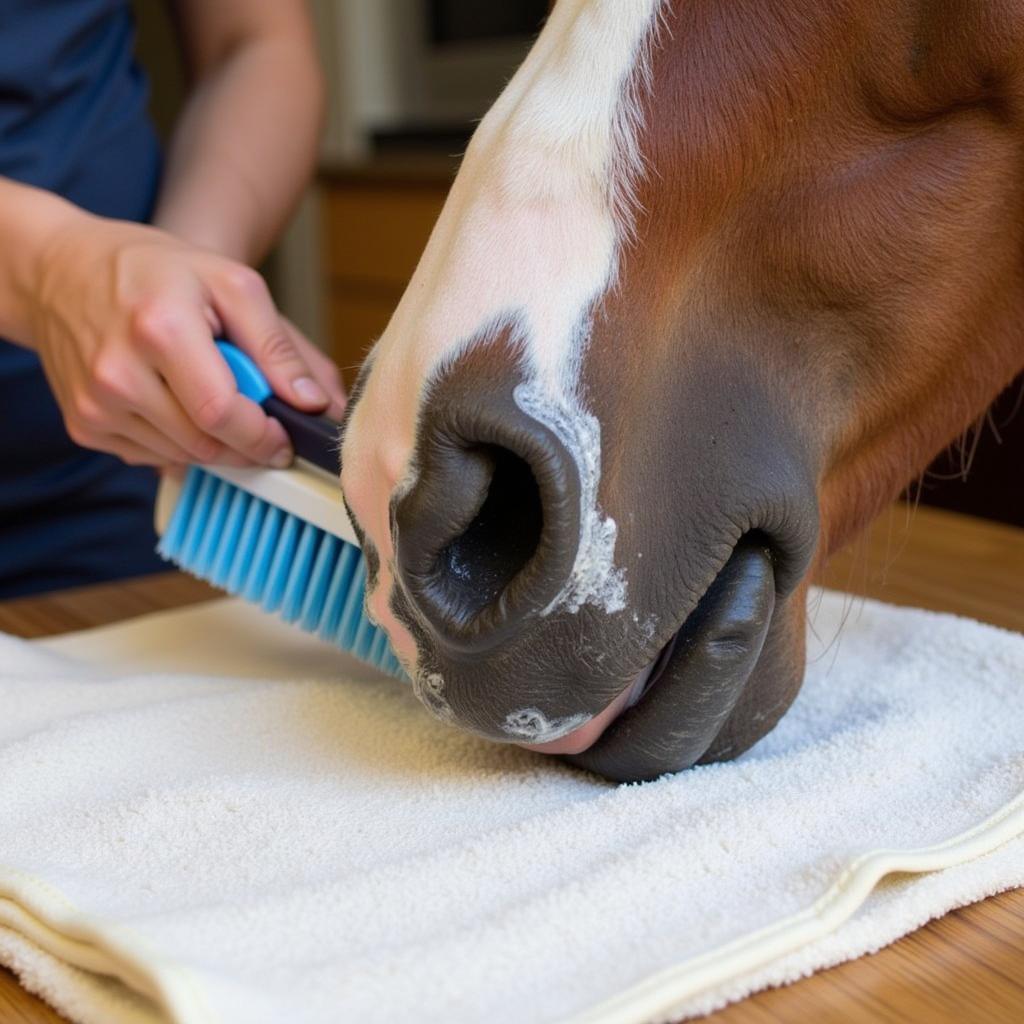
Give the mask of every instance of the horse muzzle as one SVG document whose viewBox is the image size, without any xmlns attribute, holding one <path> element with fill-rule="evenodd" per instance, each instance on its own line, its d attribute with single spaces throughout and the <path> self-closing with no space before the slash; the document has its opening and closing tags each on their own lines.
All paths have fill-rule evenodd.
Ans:
<svg viewBox="0 0 1024 1024">
<path fill-rule="evenodd" d="M 802 671 L 802 653 L 778 657 L 801 646 L 794 635 L 775 640 L 768 668 L 758 665 L 772 631 L 803 629 L 784 610 L 808 565 L 817 531 L 813 488 L 806 487 L 795 497 L 786 490 L 799 475 L 778 464 L 778 432 L 764 452 L 754 443 L 764 419 L 753 423 L 751 438 L 733 439 L 744 458 L 688 459 L 694 477 L 669 473 L 687 498 L 648 502 L 644 525 L 627 510 L 615 550 L 625 557 L 626 602 L 622 608 L 558 603 L 577 564 L 584 509 L 580 459 L 553 430 L 519 407 L 514 373 L 475 373 L 467 362 L 436 384 L 424 404 L 417 437 L 414 478 L 390 504 L 395 575 L 391 607 L 417 641 L 416 693 L 435 714 L 488 739 L 521 744 L 617 780 L 636 781 L 679 770 L 712 756 L 732 756 L 770 728 L 795 694 Z M 683 567 L 667 565 L 679 550 L 699 552 Z M 675 523 L 665 510 L 687 503 L 691 513 Z M 702 509 L 691 495 L 709 494 L 712 506 Z M 642 546 L 649 557 L 629 560 L 630 552 Z M 707 482 L 712 468 L 721 474 L 721 482 Z M 627 493 L 643 494 L 638 482 Z M 794 501 L 805 513 L 792 515 Z"/>
</svg>

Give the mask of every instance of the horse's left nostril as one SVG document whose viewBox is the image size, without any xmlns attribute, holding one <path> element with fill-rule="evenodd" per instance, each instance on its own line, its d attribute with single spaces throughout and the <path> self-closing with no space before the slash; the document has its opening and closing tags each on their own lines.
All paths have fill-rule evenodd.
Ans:
<svg viewBox="0 0 1024 1024">
<path fill-rule="evenodd" d="M 513 405 L 494 404 L 468 412 L 447 408 L 430 421 L 421 437 L 416 484 L 396 503 L 394 521 L 397 576 L 411 607 L 425 623 L 440 647 L 450 653 L 481 651 L 503 639 L 528 615 L 538 612 L 557 594 L 569 576 L 578 542 L 578 478 L 572 458 L 552 432 Z"/>
<path fill-rule="evenodd" d="M 540 538 L 543 520 L 539 489 L 528 464 L 512 452 L 496 446 L 486 446 L 472 453 L 480 462 L 482 483 L 489 476 L 483 495 L 467 495 L 479 508 L 463 531 L 452 538 L 442 549 L 439 556 L 438 579 L 447 589 L 450 604 L 461 609 L 467 619 L 476 615 L 496 599 L 527 564 L 536 551 Z"/>
</svg>

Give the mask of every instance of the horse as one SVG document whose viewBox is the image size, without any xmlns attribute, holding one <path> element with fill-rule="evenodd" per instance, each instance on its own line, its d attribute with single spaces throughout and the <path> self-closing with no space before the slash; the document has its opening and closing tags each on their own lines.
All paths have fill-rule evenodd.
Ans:
<svg viewBox="0 0 1024 1024">
<path fill-rule="evenodd" d="M 814 573 L 982 412 L 1024 363 L 1024 5 L 1002 0 L 733 0 L 559 0 L 521 67 L 477 127 L 422 258 L 390 322 L 361 367 L 343 429 L 341 489 L 368 562 L 367 614 L 384 627 L 423 704 L 438 718 L 494 741 L 522 744 L 617 781 L 643 780 L 740 754 L 768 732 L 792 704 L 804 675 L 807 592 Z"/>
</svg>

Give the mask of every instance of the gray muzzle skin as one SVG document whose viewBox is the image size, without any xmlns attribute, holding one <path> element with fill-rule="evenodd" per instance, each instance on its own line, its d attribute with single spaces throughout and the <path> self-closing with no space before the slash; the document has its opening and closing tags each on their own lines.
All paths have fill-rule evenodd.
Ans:
<svg viewBox="0 0 1024 1024">
<path fill-rule="evenodd" d="M 803 580 L 814 552 L 818 523 L 812 459 L 800 457 L 799 439 L 741 363 L 676 378 L 676 390 L 641 409 L 602 408 L 603 388 L 589 396 L 602 428 L 601 510 L 617 523 L 614 560 L 627 581 L 624 608 L 558 606 L 556 599 L 573 569 L 580 537 L 581 486 L 575 459 L 550 429 L 522 411 L 513 397 L 522 377 L 513 349 L 504 356 L 499 343 L 469 347 L 426 391 L 415 444 L 416 479 L 390 506 L 396 572 L 390 607 L 414 637 L 418 653 L 417 694 L 434 714 L 492 741 L 545 743 L 596 717 L 650 668 L 644 692 L 583 752 L 564 755 L 568 762 L 618 781 L 646 780 L 710 759 L 734 757 L 773 727 L 798 691 L 803 671 Z M 369 542 L 365 551 L 372 571 L 377 556 Z"/>
</svg>

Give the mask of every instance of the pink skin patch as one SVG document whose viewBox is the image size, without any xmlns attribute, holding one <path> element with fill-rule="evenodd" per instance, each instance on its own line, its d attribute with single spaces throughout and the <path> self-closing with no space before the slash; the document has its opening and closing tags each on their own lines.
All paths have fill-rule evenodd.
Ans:
<svg viewBox="0 0 1024 1024">
<path fill-rule="evenodd" d="M 635 704 L 642 694 L 656 662 L 645 669 L 602 711 L 583 725 L 558 739 L 544 743 L 530 744 L 526 743 L 516 744 L 528 750 L 549 754 L 578 754 L 586 750 L 596 742 L 611 723 L 624 711 Z"/>
</svg>

